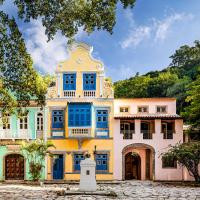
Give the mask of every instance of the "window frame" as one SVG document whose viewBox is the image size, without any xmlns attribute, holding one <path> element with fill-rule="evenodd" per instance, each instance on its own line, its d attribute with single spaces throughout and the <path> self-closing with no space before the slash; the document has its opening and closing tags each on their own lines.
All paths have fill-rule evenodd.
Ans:
<svg viewBox="0 0 200 200">
<path fill-rule="evenodd" d="M 5 130 L 10 130 L 11 128 L 11 117 L 9 114 L 7 115 L 3 117 L 2 116 L 1 122 L 2 120 L 2 129 Z M 3 122 L 3 120 L 6 120 L 6 123 Z"/>
<path fill-rule="evenodd" d="M 149 106 L 145 105 L 139 105 L 141 106 L 137 106 L 137 113 L 149 113 Z M 148 110 L 146 112 L 140 111 L 138 110 L 141 108 L 146 108 Z"/>
<path fill-rule="evenodd" d="M 84 160 L 85 159 L 84 156 L 84 152 L 75 152 L 77 153 L 73 153 L 73 171 L 77 173 L 80 173 L 80 169 L 81 169 L 80 165 L 81 160 Z M 77 156 L 77 155 L 81 156 L 79 155 L 83 156 L 83 158 L 79 159 L 78 158 L 79 164 L 76 164 L 76 161 L 75 156 Z M 78 165 L 78 169 L 76 168 Z"/>
<path fill-rule="evenodd" d="M 44 131 L 44 116 L 42 112 L 37 112 L 36 117 L 36 131 Z M 39 120 L 39 126 L 38 123 L 38 118 Z M 41 114 L 41 116 L 37 116 L 40 114 Z M 39 129 L 37 128 L 40 127 Z"/>
<path fill-rule="evenodd" d="M 106 109 L 96 109 L 96 128 L 99 129 L 103 129 L 101 128 L 105 129 L 108 129 L 109 127 L 109 111 Z M 99 117 L 100 119 L 102 120 L 98 121 Z M 106 121 L 104 121 L 104 118 L 106 118 Z M 101 112 L 101 113 L 97 113 L 100 112 Z M 107 112 L 105 113 L 102 112 Z"/>
<path fill-rule="evenodd" d="M 75 91 L 76 89 L 76 73 L 72 72 L 66 72 L 68 73 L 64 73 L 63 76 L 63 90 L 68 91 Z M 73 81 L 74 81 L 72 85 L 72 83 L 66 83 L 66 81 L 70 81 L 68 82 Z M 69 77 L 72 76 L 74 77 Z"/>
<path fill-rule="evenodd" d="M 64 121 L 65 117 L 65 113 L 63 109 L 52 109 L 51 112 L 51 125 L 52 129 L 59 129 L 63 130 L 64 129 L 65 119 Z M 54 117 L 58 118 L 61 117 L 62 115 L 62 122 L 57 122 L 53 121 L 56 119 Z M 56 117 L 53 113 L 55 112 L 62 112 L 62 114 L 57 114 Z M 61 124 L 62 123 L 61 127 L 59 124 Z M 56 124 L 58 125 L 55 125 Z"/>
<path fill-rule="evenodd" d="M 29 119 L 27 114 L 26 116 L 24 116 L 20 118 L 19 119 L 19 130 L 28 130 L 29 128 Z M 25 121 L 26 118 L 26 123 Z"/>
<path fill-rule="evenodd" d="M 94 158 L 96 163 L 96 169 L 95 167 L 96 173 L 97 174 L 105 174 L 109 173 L 109 168 L 110 156 L 110 152 L 108 151 L 97 151 L 95 154 Z M 97 166 L 97 160 L 100 160 L 101 162 L 105 159 L 97 159 L 97 155 L 106 155 L 107 159 L 106 157 L 107 164 L 106 165 L 106 169 L 97 169 L 98 164 Z"/>
<path fill-rule="evenodd" d="M 69 104 L 68 105 L 68 127 L 91 127 L 92 123 L 92 107 L 91 103 L 71 103 Z"/>
<path fill-rule="evenodd" d="M 168 111 L 168 106 L 166 105 L 156 105 L 156 113 L 167 113 Z M 160 108 L 163 107 L 165 108 L 165 111 L 164 112 L 158 111 L 158 108 Z"/>
<path fill-rule="evenodd" d="M 122 113 L 129 113 L 129 111 L 130 107 L 128 106 L 120 106 L 119 108 L 119 112 Z M 123 111 L 121 111 L 122 108 Z M 127 111 L 124 110 L 127 109 Z"/>
<path fill-rule="evenodd" d="M 92 90 L 96 90 L 96 81 L 97 75 L 96 77 L 96 72 L 93 72 L 89 73 L 83 73 L 82 77 L 83 75 L 83 90 L 85 91 L 90 90 L 88 91 Z M 92 79 L 91 76 L 94 76 Z M 92 84 L 91 81 L 94 81 Z M 87 76 L 89 77 L 86 77 Z M 89 83 L 86 83 L 87 82 Z"/>
</svg>

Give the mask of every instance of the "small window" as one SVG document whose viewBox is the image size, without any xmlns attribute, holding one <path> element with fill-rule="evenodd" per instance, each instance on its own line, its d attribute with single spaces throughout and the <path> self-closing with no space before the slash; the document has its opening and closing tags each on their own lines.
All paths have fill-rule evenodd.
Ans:
<svg viewBox="0 0 200 200">
<path fill-rule="evenodd" d="M 157 106 L 157 113 L 166 113 L 167 109 L 166 106 Z"/>
<path fill-rule="evenodd" d="M 84 160 L 84 158 L 83 154 L 74 154 L 74 170 L 76 171 L 80 171 L 80 164 L 81 160 Z"/>
<path fill-rule="evenodd" d="M 101 171 L 105 171 L 108 170 L 108 155 L 106 154 L 96 154 L 96 158 L 95 156 L 96 162 L 96 170 L 99 171 L 97 170 Z"/>
<path fill-rule="evenodd" d="M 177 161 L 176 160 L 172 158 L 170 159 L 171 158 L 162 157 L 162 168 L 177 168 Z"/>
<path fill-rule="evenodd" d="M 96 115 L 97 122 L 96 125 L 97 128 L 108 128 L 108 110 L 97 110 Z"/>
<path fill-rule="evenodd" d="M 76 90 L 76 75 L 75 73 L 69 74 L 71 73 L 65 73 L 67 74 L 63 74 L 63 89 L 66 90 Z"/>
<path fill-rule="evenodd" d="M 138 107 L 138 112 L 141 113 L 147 113 L 148 111 L 148 107 L 146 106 L 142 106 Z"/>
<path fill-rule="evenodd" d="M 39 131 L 43 131 L 43 114 L 42 113 L 38 113 L 37 116 L 37 130 Z"/>
<path fill-rule="evenodd" d="M 23 116 L 25 117 L 20 118 L 20 129 L 28 129 L 28 121 L 27 116 Z"/>
<path fill-rule="evenodd" d="M 120 107 L 120 113 L 124 112 L 128 113 L 126 112 L 129 112 L 129 108 L 127 107 Z"/>
<path fill-rule="evenodd" d="M 10 129 L 10 115 L 8 115 L 3 117 L 2 116 L 3 129 Z"/>
<path fill-rule="evenodd" d="M 63 124 L 64 120 L 64 111 L 62 110 L 58 110 L 56 111 L 52 111 L 52 128 L 64 128 L 64 122 Z"/>
</svg>

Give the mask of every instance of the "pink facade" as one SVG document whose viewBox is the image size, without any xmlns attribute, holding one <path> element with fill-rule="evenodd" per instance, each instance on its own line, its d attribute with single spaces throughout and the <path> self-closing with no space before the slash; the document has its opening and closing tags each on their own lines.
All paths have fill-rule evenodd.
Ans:
<svg viewBox="0 0 200 200">
<path fill-rule="evenodd" d="M 143 180 L 147 179 L 160 180 L 180 180 L 189 179 L 187 172 L 181 167 L 175 164 L 171 167 L 172 163 L 163 163 L 162 159 L 160 154 L 168 149 L 169 145 L 173 145 L 179 142 L 183 142 L 183 120 L 176 113 L 176 99 L 172 98 L 139 98 L 135 99 L 114 99 L 114 119 L 115 117 L 114 132 L 114 179 L 118 180 L 131 179 L 139 179 Z"/>
</svg>

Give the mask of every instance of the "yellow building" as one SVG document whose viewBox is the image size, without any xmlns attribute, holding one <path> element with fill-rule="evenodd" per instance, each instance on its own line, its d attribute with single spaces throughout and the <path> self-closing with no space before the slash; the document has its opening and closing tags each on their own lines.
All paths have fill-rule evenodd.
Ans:
<svg viewBox="0 0 200 200">
<path fill-rule="evenodd" d="M 94 59 L 91 54 L 93 48 L 83 43 L 76 43 L 68 49 L 69 57 L 67 60 L 59 63 L 56 69 L 56 83 L 54 87 L 49 88 L 46 107 L 48 111 L 48 116 L 47 139 L 53 142 L 56 148 L 52 152 L 55 156 L 47 159 L 47 179 L 50 180 L 54 179 L 75 180 L 79 180 L 80 176 L 80 162 L 84 157 L 84 153 L 88 152 L 96 161 L 96 176 L 97 180 L 109 180 L 113 179 L 113 123 L 114 118 L 113 109 L 113 95 L 112 84 L 109 80 L 105 78 L 104 71 L 104 67 L 102 62 Z"/>
</svg>

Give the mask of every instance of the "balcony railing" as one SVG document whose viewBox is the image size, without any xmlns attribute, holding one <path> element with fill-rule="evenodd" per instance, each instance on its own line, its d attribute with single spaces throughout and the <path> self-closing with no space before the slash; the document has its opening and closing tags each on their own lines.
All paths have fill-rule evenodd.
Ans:
<svg viewBox="0 0 200 200">
<path fill-rule="evenodd" d="M 149 130 L 141 130 L 141 132 L 143 135 L 143 139 L 152 139 L 152 132 Z"/>
<path fill-rule="evenodd" d="M 86 97 L 95 97 L 96 95 L 96 91 L 94 90 L 87 90 L 83 91 L 83 96 Z"/>
<path fill-rule="evenodd" d="M 63 91 L 63 96 L 66 97 L 76 97 L 76 91 L 70 90 L 65 90 L 67 91 Z"/>
<path fill-rule="evenodd" d="M 75 127 L 73 128 L 69 128 L 69 137 L 78 137 L 76 138 L 83 137 L 91 137 L 91 128 L 79 128 Z"/>
<path fill-rule="evenodd" d="M 29 134 L 28 129 L 19 129 L 18 132 L 17 137 L 16 135 L 15 139 L 31 139 L 30 135 Z"/>
<path fill-rule="evenodd" d="M 123 134 L 123 139 L 133 139 L 133 134 L 136 132 L 133 130 L 121 130 L 120 133 Z"/>
<path fill-rule="evenodd" d="M 173 130 L 166 130 L 168 131 L 163 131 L 163 139 L 173 139 Z"/>
<path fill-rule="evenodd" d="M 22 129 L 19 130 L 17 135 L 13 135 L 11 130 L 9 129 L 1 129 L 0 132 L 0 139 L 31 139 L 27 129 L 24 130 Z"/>
<path fill-rule="evenodd" d="M 13 137 L 10 129 L 1 129 L 0 132 L 0 139 L 13 139 Z"/>
</svg>

